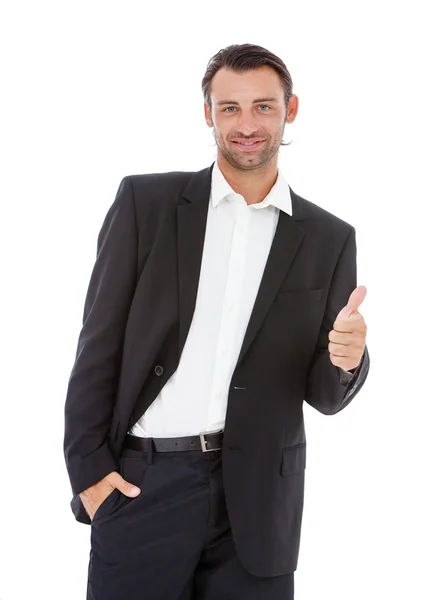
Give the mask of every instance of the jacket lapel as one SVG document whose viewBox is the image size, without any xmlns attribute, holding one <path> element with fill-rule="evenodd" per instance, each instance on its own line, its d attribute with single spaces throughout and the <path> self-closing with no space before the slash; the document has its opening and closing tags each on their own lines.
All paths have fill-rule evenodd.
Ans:
<svg viewBox="0 0 440 600">
<path fill-rule="evenodd" d="M 278 223 L 261 281 L 237 362 L 239 364 L 248 350 L 256 335 L 282 283 L 288 272 L 305 234 L 303 229 L 295 222 L 294 217 L 280 210 Z"/>
<path fill-rule="evenodd" d="M 189 181 L 182 194 L 182 203 L 177 206 L 177 235 L 180 326 L 179 324 L 179 358 L 182 352 L 190 327 L 195 307 L 200 274 L 211 184 L 211 177 L 214 162 L 210 167 L 195 173 Z M 291 265 L 305 235 L 304 231 L 297 222 L 303 220 L 301 200 L 290 190 L 292 201 L 293 217 L 280 210 L 277 227 L 255 302 L 245 335 L 237 363 L 241 361 L 252 343 Z"/>
<path fill-rule="evenodd" d="M 200 274 L 211 184 L 211 175 L 214 163 L 210 167 L 195 173 L 190 179 L 182 194 L 183 203 L 177 206 L 177 257 L 180 319 L 179 328 L 179 349 L 178 354 L 180 358 L 190 327 L 195 307 Z"/>
</svg>

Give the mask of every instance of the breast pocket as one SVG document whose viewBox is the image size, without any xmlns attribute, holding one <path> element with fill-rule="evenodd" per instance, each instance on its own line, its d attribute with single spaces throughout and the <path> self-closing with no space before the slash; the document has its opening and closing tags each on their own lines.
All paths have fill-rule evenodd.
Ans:
<svg viewBox="0 0 440 600">
<path fill-rule="evenodd" d="M 311 290 L 303 290 L 281 291 L 277 294 L 276 301 L 289 303 L 293 305 L 305 305 L 309 304 L 318 303 L 323 297 L 323 289 L 315 289 Z"/>
<path fill-rule="evenodd" d="M 306 466 L 306 442 L 292 446 L 284 447 L 282 452 L 281 475 L 286 476 L 303 473 Z"/>
</svg>

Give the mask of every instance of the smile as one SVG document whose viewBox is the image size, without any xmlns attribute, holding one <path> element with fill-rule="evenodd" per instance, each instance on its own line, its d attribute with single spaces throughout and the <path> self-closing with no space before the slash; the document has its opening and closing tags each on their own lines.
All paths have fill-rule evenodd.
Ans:
<svg viewBox="0 0 440 600">
<path fill-rule="evenodd" d="M 245 142 L 237 142 L 233 141 L 240 149 L 247 150 L 251 150 L 255 149 L 261 145 L 265 141 Z"/>
</svg>

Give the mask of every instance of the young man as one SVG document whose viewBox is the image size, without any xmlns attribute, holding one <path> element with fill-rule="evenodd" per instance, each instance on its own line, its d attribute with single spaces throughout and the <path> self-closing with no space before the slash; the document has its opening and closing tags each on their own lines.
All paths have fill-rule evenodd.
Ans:
<svg viewBox="0 0 440 600">
<path fill-rule="evenodd" d="M 66 403 L 65 456 L 74 496 L 71 506 L 78 520 L 91 525 L 91 548 L 87 600 L 292 600 L 298 556 L 303 505 L 306 445 L 302 407 L 304 400 L 324 414 L 334 414 L 346 407 L 362 387 L 369 369 L 365 322 L 358 309 L 367 290 L 357 286 L 355 228 L 292 191 L 276 164 L 286 122 L 293 123 L 299 106 L 288 70 L 281 60 L 263 47 L 246 44 L 224 48 L 210 60 L 202 83 L 206 123 L 212 127 L 219 153 L 214 164 L 198 172 L 175 172 L 124 177 L 99 233 L 97 257 L 87 294 L 76 359 L 69 382 Z"/>
</svg>

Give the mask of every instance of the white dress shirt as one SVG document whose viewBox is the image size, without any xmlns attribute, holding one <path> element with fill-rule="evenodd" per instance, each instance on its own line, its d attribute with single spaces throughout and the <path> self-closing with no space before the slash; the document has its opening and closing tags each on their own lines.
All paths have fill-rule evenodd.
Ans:
<svg viewBox="0 0 440 600">
<path fill-rule="evenodd" d="M 292 216 L 291 196 L 288 184 L 279 169 L 277 180 L 265 198 L 260 203 L 248 205 L 242 195 L 234 192 L 223 176 L 216 160 L 212 173 L 212 180 L 198 292 L 192 321 L 177 369 L 164 386 L 157 397 L 128 433 L 143 437 L 179 437 L 220 430 L 224 428 L 230 384 L 276 229 L 280 209 Z"/>
</svg>

